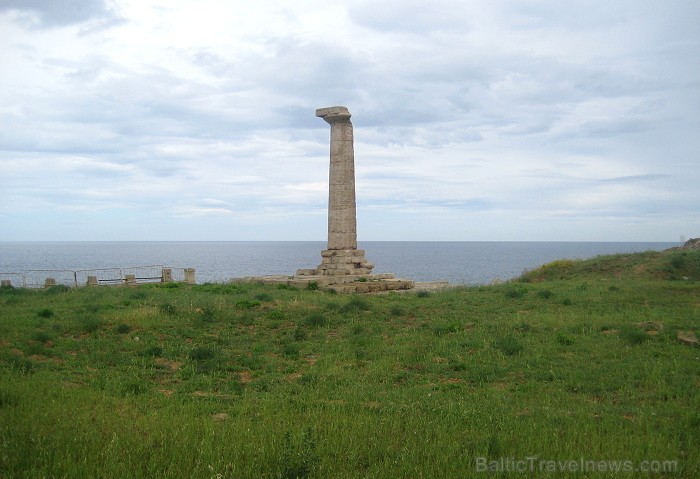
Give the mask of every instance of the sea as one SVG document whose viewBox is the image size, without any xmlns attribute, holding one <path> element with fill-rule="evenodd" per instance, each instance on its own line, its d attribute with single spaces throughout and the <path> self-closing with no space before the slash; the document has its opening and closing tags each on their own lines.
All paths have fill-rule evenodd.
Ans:
<svg viewBox="0 0 700 479">
<path fill-rule="evenodd" d="M 161 265 L 166 267 L 195 269 L 197 283 L 224 282 L 247 276 L 280 275 L 293 275 L 297 269 L 316 267 L 321 261 L 320 253 L 327 245 L 322 241 L 290 242 L 281 241 L 259 242 L 235 241 L 169 242 L 131 241 L 127 242 L 0 242 L 0 273 L 40 270 L 82 270 L 106 268 L 123 268 L 151 265 Z M 444 281 L 457 285 L 479 285 L 512 279 L 527 271 L 557 259 L 583 259 L 609 254 L 664 250 L 679 244 L 668 242 L 517 242 L 479 241 L 455 242 L 372 241 L 358 243 L 358 248 L 366 250 L 366 258 L 376 265 L 372 273 L 394 273 L 397 277 L 421 282 Z"/>
</svg>

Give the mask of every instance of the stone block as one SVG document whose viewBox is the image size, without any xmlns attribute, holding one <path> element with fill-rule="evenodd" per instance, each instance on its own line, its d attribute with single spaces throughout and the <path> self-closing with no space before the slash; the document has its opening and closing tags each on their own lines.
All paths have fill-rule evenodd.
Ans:
<svg viewBox="0 0 700 479">
<path fill-rule="evenodd" d="M 5 280 L 0 280 L 0 287 L 12 287 L 12 285 L 11 280 L 7 279 L 3 279 Z"/>
<path fill-rule="evenodd" d="M 96 286 L 99 284 L 98 281 L 97 276 L 92 275 L 88 275 L 90 276 L 87 276 L 87 286 Z"/>
<path fill-rule="evenodd" d="M 125 277 L 125 282 L 127 285 L 131 285 L 136 284 L 136 279 L 134 274 L 126 274 Z"/>
<path fill-rule="evenodd" d="M 172 269 L 170 268 L 163 268 L 162 273 L 161 282 L 164 283 L 172 282 L 173 281 L 172 276 Z"/>
<path fill-rule="evenodd" d="M 55 278 L 46 278 L 45 281 L 45 287 L 55 286 L 57 284 Z"/>
</svg>

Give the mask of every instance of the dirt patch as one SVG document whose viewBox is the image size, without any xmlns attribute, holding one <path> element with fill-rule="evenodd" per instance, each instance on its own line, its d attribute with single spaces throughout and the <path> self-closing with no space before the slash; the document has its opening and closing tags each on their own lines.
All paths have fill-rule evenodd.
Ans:
<svg viewBox="0 0 700 479">
<path fill-rule="evenodd" d="M 173 361 L 166 358 L 156 358 L 154 361 L 155 364 L 160 367 L 170 369 L 171 371 L 175 371 L 179 370 L 182 364 L 181 362 Z"/>
</svg>

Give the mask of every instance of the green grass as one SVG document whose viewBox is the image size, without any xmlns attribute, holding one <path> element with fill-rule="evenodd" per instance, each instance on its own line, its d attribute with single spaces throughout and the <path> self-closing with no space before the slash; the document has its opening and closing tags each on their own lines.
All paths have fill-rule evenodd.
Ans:
<svg viewBox="0 0 700 479">
<path fill-rule="evenodd" d="M 700 288 L 695 256 L 673 252 L 606 257 L 580 262 L 558 261 L 503 285 L 456 288 L 438 292 L 351 296 L 250 284 L 223 284 L 32 290 L 14 289 L 0 292 L 0 478 L 66 477 L 339 478 L 374 477 L 610 477 L 610 473 L 580 473 L 539 470 L 532 474 L 478 471 L 482 460 L 538 458 L 547 461 L 579 460 L 678 461 L 675 473 L 619 473 L 620 477 L 700 477 L 700 350 L 676 342 L 677 331 L 700 331 Z"/>
</svg>

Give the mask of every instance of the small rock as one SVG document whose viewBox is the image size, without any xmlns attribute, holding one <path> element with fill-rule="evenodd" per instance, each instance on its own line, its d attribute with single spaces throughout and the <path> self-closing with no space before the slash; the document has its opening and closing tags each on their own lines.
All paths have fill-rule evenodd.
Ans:
<svg viewBox="0 0 700 479">
<path fill-rule="evenodd" d="M 700 343 L 697 337 L 693 332 L 689 331 L 679 331 L 677 335 L 677 339 L 680 343 L 691 346 L 699 346 Z"/>
</svg>

